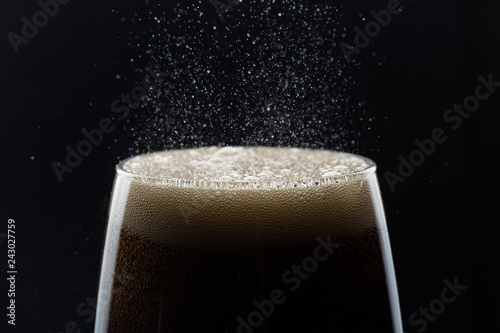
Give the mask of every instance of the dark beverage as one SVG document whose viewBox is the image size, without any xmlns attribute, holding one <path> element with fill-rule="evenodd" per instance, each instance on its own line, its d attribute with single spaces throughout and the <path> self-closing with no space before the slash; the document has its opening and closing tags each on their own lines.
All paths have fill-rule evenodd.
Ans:
<svg viewBox="0 0 500 333">
<path fill-rule="evenodd" d="M 348 332 L 400 332 L 401 328 L 395 282 L 385 222 L 373 162 L 355 155 L 328 151 L 270 148 L 235 148 L 227 147 L 165 152 L 139 156 L 128 160 L 118 166 L 109 216 L 99 293 L 96 332 Z"/>
</svg>

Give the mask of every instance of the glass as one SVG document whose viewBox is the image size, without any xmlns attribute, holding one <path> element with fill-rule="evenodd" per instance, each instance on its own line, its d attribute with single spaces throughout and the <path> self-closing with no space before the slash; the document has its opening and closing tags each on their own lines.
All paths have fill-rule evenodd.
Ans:
<svg viewBox="0 0 500 333">
<path fill-rule="evenodd" d="M 244 181 L 193 181 L 136 174 L 124 167 L 125 163 L 134 162 L 134 157 L 118 164 L 109 212 L 100 279 L 95 332 L 237 332 L 241 333 L 262 332 L 402 332 L 396 283 L 384 213 L 374 162 L 362 156 L 331 152 L 340 156 L 361 160 L 367 165 L 361 170 L 342 172 L 327 172 L 319 179 L 276 181 L 256 181 L 249 177 Z M 272 148 L 286 155 L 286 149 Z"/>
</svg>

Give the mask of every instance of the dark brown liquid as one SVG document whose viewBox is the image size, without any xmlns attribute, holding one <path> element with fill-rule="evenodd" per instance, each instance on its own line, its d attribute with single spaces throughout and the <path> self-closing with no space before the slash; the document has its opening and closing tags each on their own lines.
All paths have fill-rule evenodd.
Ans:
<svg viewBox="0 0 500 333">
<path fill-rule="evenodd" d="M 280 289 L 286 299 L 280 298 L 283 303 L 274 305 L 274 311 L 259 327 L 253 328 L 255 332 L 391 332 L 392 328 L 388 295 L 378 236 L 376 231 L 343 238 L 334 237 L 331 241 L 340 244 L 325 262 L 318 262 L 318 268 L 309 273 L 302 269 L 302 273 L 310 276 L 305 279 L 291 272 L 283 282 L 282 275 L 294 265 L 301 265 L 304 259 L 312 256 L 318 243 L 315 239 L 299 244 L 286 244 L 264 248 L 247 248 L 227 250 L 171 247 L 138 237 L 122 230 L 118 256 L 114 288 L 109 319 L 109 332 L 237 332 L 237 317 L 241 316 L 248 324 L 248 315 L 257 309 L 252 301 L 270 300 L 271 290 Z M 259 323 L 258 314 L 251 323 Z M 326 250 L 322 250 L 321 255 L 326 254 Z M 297 288 L 297 279 L 301 282 Z M 249 332 L 245 328 L 240 332 Z"/>
<path fill-rule="evenodd" d="M 374 333 L 393 332 L 393 319 L 399 316 L 394 278 L 385 274 L 392 271 L 384 218 L 374 171 L 316 185 L 262 188 L 177 186 L 119 173 L 115 182 L 102 267 L 96 326 L 96 333 L 184 332 L 239 333 L 264 332 L 270 333 L 337 332 Z M 261 149 L 254 155 L 276 160 L 291 158 L 290 151 L 276 149 L 267 151 Z M 302 152 L 297 157 L 331 161 L 336 153 Z M 138 166 L 154 171 L 149 161 Z M 339 246 L 335 248 L 328 247 L 329 240 Z"/>
</svg>

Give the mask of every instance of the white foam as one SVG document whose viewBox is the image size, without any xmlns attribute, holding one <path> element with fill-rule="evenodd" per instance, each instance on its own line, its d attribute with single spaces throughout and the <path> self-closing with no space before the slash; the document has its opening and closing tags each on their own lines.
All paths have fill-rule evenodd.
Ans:
<svg viewBox="0 0 500 333">
<path fill-rule="evenodd" d="M 155 241 L 186 246 L 218 246 L 222 244 L 236 246 L 250 246 L 257 243 L 294 242 L 315 237 L 321 234 L 342 234 L 375 229 L 378 223 L 375 212 L 378 193 L 376 176 L 370 160 L 356 155 L 330 151 L 257 147 L 247 148 L 228 147 L 224 148 L 210 147 L 186 150 L 170 151 L 137 156 L 122 163 L 116 182 L 114 198 L 126 201 L 122 218 L 110 216 L 110 223 L 118 223 L 133 233 Z"/>
<path fill-rule="evenodd" d="M 142 155 L 130 159 L 121 165 L 122 170 L 140 176 L 158 178 L 165 180 L 187 181 L 196 183 L 205 182 L 274 182 L 284 184 L 299 182 L 307 184 L 326 178 L 337 178 L 354 174 L 369 168 L 372 162 L 367 159 L 356 155 L 333 151 L 290 148 L 250 147 L 209 147 L 193 149 L 168 151 Z"/>
</svg>

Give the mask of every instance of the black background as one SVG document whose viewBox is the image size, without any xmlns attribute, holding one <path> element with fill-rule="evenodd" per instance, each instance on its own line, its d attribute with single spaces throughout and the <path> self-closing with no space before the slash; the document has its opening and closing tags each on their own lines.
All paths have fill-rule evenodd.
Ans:
<svg viewBox="0 0 500 333">
<path fill-rule="evenodd" d="M 440 296 L 445 278 L 468 286 L 467 290 L 426 328 L 425 332 L 500 332 L 499 275 L 500 249 L 495 188 L 498 184 L 497 168 L 500 91 L 494 93 L 456 132 L 447 128 L 448 140 L 436 148 L 436 152 L 392 193 L 383 176 L 386 171 L 397 172 L 399 155 L 408 156 L 416 147 L 413 140 L 428 138 L 433 128 L 446 126 L 442 119 L 444 111 L 473 93 L 480 75 L 500 81 L 500 1 L 447 1 L 415 0 L 402 2 L 405 8 L 362 54 L 361 58 L 373 52 L 384 59 L 383 67 L 367 61 L 363 74 L 372 80 L 366 89 L 366 94 L 380 101 L 376 115 L 389 120 L 376 130 L 383 138 L 383 146 L 361 148 L 359 152 L 376 160 L 386 212 L 398 282 L 403 321 L 407 332 L 416 332 L 420 326 L 413 326 L 407 321 L 411 314 Z M 8 218 L 16 220 L 16 259 L 18 273 L 16 285 L 17 314 L 15 327 L 6 324 L 6 314 L 1 315 L 4 332 L 64 332 L 68 323 L 74 322 L 82 332 L 93 332 L 93 321 L 77 312 L 78 307 L 96 294 L 106 214 L 116 161 L 129 155 L 131 122 L 119 126 L 60 184 L 52 171 L 51 162 L 65 158 L 64 146 L 80 142 L 82 127 L 95 128 L 102 117 L 111 117 L 109 106 L 112 101 L 135 86 L 134 80 L 139 78 L 127 60 L 135 54 L 127 45 L 127 35 L 130 30 L 111 9 L 117 9 L 125 16 L 145 9 L 143 1 L 72 1 L 62 6 L 58 14 L 15 54 L 6 36 L 10 32 L 20 33 L 22 16 L 30 17 L 40 9 L 35 0 L 25 1 L 2 1 L 0 5 L 0 44 L 1 176 L 0 233 L 6 233 Z M 357 14 L 386 8 L 386 1 L 344 1 L 345 18 L 349 23 L 347 41 L 352 41 L 354 25 L 364 26 Z M 7 241 L 1 237 L 1 268 L 7 270 Z M 6 311 L 8 285 L 4 282 L 0 292 L 2 313 Z M 130 80 L 116 80 L 117 73 Z"/>
</svg>

